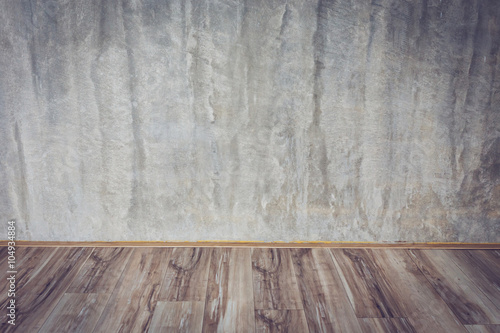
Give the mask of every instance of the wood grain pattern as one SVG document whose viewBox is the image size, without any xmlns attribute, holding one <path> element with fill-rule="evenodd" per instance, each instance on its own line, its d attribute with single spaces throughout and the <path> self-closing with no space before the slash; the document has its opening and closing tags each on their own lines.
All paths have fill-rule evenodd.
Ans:
<svg viewBox="0 0 500 333">
<path fill-rule="evenodd" d="M 0 256 L 1 254 L 0 261 L 0 277 L 1 281 L 4 281 L 6 277 L 7 273 L 8 269 L 9 270 L 7 262 L 8 255 L 7 252 L 7 247 L 2 247 L 0 251 Z M 0 287 L 0 292 L 4 293 L 6 289 L 6 285 L 5 287 L 3 283 Z"/>
<path fill-rule="evenodd" d="M 304 310 L 256 310 L 255 313 L 256 328 L 255 333 L 267 333 L 290 332 L 304 333 L 309 332 L 305 315 Z"/>
<path fill-rule="evenodd" d="M 394 243 L 378 242 L 332 242 L 328 241 L 322 242 L 301 241 L 291 242 L 263 242 L 241 241 L 204 241 L 192 242 L 174 241 L 170 242 L 160 241 L 127 241 L 105 242 L 101 241 L 91 242 L 69 242 L 47 241 L 25 241 L 21 240 L 16 242 L 16 246 L 21 247 L 173 247 L 228 247 L 232 248 L 236 247 L 253 248 L 361 248 L 370 249 L 374 248 L 431 249 L 457 249 L 461 250 L 472 249 L 500 249 L 500 243 L 467 243 L 447 242 L 441 243 L 431 242 L 427 243 L 417 242 L 398 242 Z M 5 246 L 8 241 L 0 241 L 0 246 Z"/>
<path fill-rule="evenodd" d="M 8 256 L 9 256 L 8 252 L 8 248 L 7 246 L 3 246 L 1 247 L 0 248 L 0 277 L 1 281 L 5 281 L 4 280 L 7 276 L 7 271 L 11 270 L 8 266 Z M 6 290 L 4 285 L 3 283 L 0 287 L 0 293 L 1 291 L 3 296 L 5 290 Z M 17 255 L 17 250 L 16 252 L 16 257 Z"/>
<path fill-rule="evenodd" d="M 8 246 L 0 246 L 0 266 L 3 266 L 6 261 L 7 261 L 8 257 Z"/>
<path fill-rule="evenodd" d="M 57 248 L 52 255 L 42 262 L 26 261 L 34 266 L 24 285 L 17 288 L 16 297 L 16 303 L 18 307 L 16 322 L 16 326 L 7 325 L 5 322 L 0 327 L 0 331 L 5 332 L 17 331 L 24 332 L 35 332 L 39 330 L 66 290 L 92 251 L 92 248 Z"/>
<path fill-rule="evenodd" d="M 304 311 L 306 316 L 309 329 L 312 332 L 358 332 L 361 330 L 358 321 L 337 273 L 332 260 L 332 255 L 330 251 L 326 249 L 292 249 L 291 253 L 297 280 L 303 301 Z"/>
<path fill-rule="evenodd" d="M 446 252 L 475 285 L 494 303 L 497 309 L 500 309 L 500 250 L 486 250 L 452 251 L 450 250 Z"/>
<path fill-rule="evenodd" d="M 208 270 L 210 263 L 210 256 L 212 249 L 204 248 L 174 248 L 171 257 L 163 283 L 163 285 L 159 296 L 159 300 L 166 301 L 205 301 L 208 274 Z"/>
<path fill-rule="evenodd" d="M 417 332 L 466 332 L 463 326 L 439 295 L 432 287 L 411 259 L 406 250 L 367 250 L 373 252 L 373 258 L 377 262 L 377 266 L 381 268 L 383 278 L 390 282 L 398 305 L 403 311 L 407 315 L 407 319 Z"/>
<path fill-rule="evenodd" d="M 46 292 L 52 292 L 56 289 L 65 291 L 76 276 L 93 250 L 92 248 L 58 248 L 42 265 L 38 265 L 34 262 L 31 264 L 36 265 L 34 270 L 30 273 L 30 279 L 18 290 L 22 293 L 26 292 L 31 293 L 42 294 Z M 63 286 L 61 278 L 67 284 Z M 67 275 L 72 272 L 71 276 Z"/>
<path fill-rule="evenodd" d="M 372 253 L 364 249 L 331 249 L 336 267 L 348 296 L 358 318 L 391 317 L 405 317 L 404 311 L 398 307 L 398 303 L 393 294 L 390 280 L 386 279 L 381 276 L 382 268 L 377 266 L 377 262 L 373 258 Z"/>
<path fill-rule="evenodd" d="M 500 325 L 465 325 L 469 333 L 500 333 Z"/>
<path fill-rule="evenodd" d="M 78 332 L 92 332 L 109 298 L 109 295 L 103 294 L 83 294 L 65 293 L 57 305 L 40 329 L 39 333 L 55 333 Z"/>
<path fill-rule="evenodd" d="M 408 250 L 408 252 L 421 271 L 441 297 L 448 305 L 463 324 L 500 324 L 500 312 L 492 302 L 475 286 L 455 263 L 452 258 L 446 252 L 439 250 Z"/>
<path fill-rule="evenodd" d="M 204 302 L 164 302 L 160 301 L 157 304 L 148 332 L 152 333 L 175 332 L 183 332 L 188 333 L 197 332 L 201 332 L 203 316 Z"/>
<path fill-rule="evenodd" d="M 203 324 L 203 332 L 255 332 L 255 326 L 254 301 L 252 282 L 252 271 L 251 254 L 249 249 L 217 248 L 213 250 L 210 266 L 205 308 Z"/>
<path fill-rule="evenodd" d="M 408 333 L 416 333 L 415 329 L 412 326 L 405 318 L 360 318 L 359 320 L 362 332 L 367 333 L 383 333 L 387 332 Z"/>
<path fill-rule="evenodd" d="M 103 312 L 95 328 L 95 332 L 144 332 L 149 329 L 157 301 L 161 283 L 167 267 L 166 263 L 171 253 L 171 249 L 152 248 L 135 248 L 132 252 L 126 267 Z"/>
<path fill-rule="evenodd" d="M 281 331 L 314 332 L 347 331 L 352 332 L 498 332 L 499 325 L 463 325 L 450 307 L 459 307 L 459 316 L 496 318 L 499 310 L 493 302 L 497 298 L 500 260 L 500 251 L 494 250 L 455 251 L 343 249 L 271 249 L 219 248 L 199 250 L 186 248 L 177 252 L 175 261 L 171 260 L 172 248 L 35 248 L 23 247 L 18 249 L 16 259 L 18 265 L 16 301 L 18 312 L 15 327 L 6 324 L 5 317 L 0 323 L 0 332 L 38 332 L 76 331 L 89 332 L 198 331 L 213 332 L 242 331 L 277 332 Z M 185 290 L 184 295 L 196 295 L 201 293 L 206 282 L 205 292 L 200 301 L 180 301 L 181 296 L 173 301 L 157 301 L 168 272 L 175 265 L 181 267 L 175 275 L 180 282 L 175 290 Z M 397 318 L 356 318 L 351 301 L 358 310 L 363 299 L 368 304 L 366 313 L 375 313 L 373 307 L 380 307 L 378 315 L 405 315 Z M 260 303 L 259 298 L 270 307 L 292 304 L 299 298 L 303 309 L 254 309 Z M 298 296 L 283 295 L 285 290 L 294 293 L 290 272 L 294 272 Z M 7 298 L 4 282 L 0 301 L 5 310 Z M 201 287 L 191 285 L 195 281 L 200 281 Z M 256 281 L 265 284 L 255 286 Z M 206 269 L 206 278 L 201 274 Z M 81 292 L 70 293 L 73 289 Z"/>
<path fill-rule="evenodd" d="M 57 250 L 56 248 L 20 248 L 16 250 L 16 290 L 24 290 L 24 286 L 41 272 L 50 258 L 54 255 Z M 7 284 L 2 282 L 0 292 L 0 308 L 5 308 L 7 299 Z M 6 280 L 7 270 L 2 271 L 2 281 Z"/>
<path fill-rule="evenodd" d="M 17 274 L 15 274 L 16 282 L 16 306 L 19 310 L 19 303 L 22 292 L 25 291 L 25 285 L 37 275 L 45 266 L 48 260 L 54 255 L 58 248 L 31 248 L 22 248 L 16 249 L 16 266 Z M 3 283 L 0 283 L 0 309 L 6 309 L 7 306 L 10 299 L 8 296 L 8 286 L 10 285 L 7 281 L 7 270 L 3 270 L 1 277 Z M 0 331 L 2 332 L 6 330 L 7 320 L 6 313 L 0 321 Z M 16 331 L 12 327 L 11 330 Z M 5 268 L 7 266 L 5 262 Z M 26 315 L 29 312 L 25 312 Z"/>
<path fill-rule="evenodd" d="M 203 324 L 203 332 L 216 332 L 221 329 L 226 316 L 225 313 L 228 302 L 228 287 L 229 273 L 231 261 L 231 253 L 235 250 L 228 248 L 217 248 L 213 250 L 209 270 L 209 276 L 208 280 L 206 301 Z"/>
<path fill-rule="evenodd" d="M 290 253 L 288 249 L 259 249 L 252 249 L 252 265 L 254 293 L 255 309 L 302 309 L 302 301 L 298 288 L 291 258 Z"/>
<path fill-rule="evenodd" d="M 132 251 L 132 248 L 96 248 L 92 253 L 81 269 L 78 275 L 68 289 L 67 293 L 96 293 L 111 294 L 117 283 L 124 269 Z"/>
</svg>

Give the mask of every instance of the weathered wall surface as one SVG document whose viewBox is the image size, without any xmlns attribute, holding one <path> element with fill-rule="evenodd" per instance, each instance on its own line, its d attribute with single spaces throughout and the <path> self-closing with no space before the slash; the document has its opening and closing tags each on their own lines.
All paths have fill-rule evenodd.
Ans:
<svg viewBox="0 0 500 333">
<path fill-rule="evenodd" d="M 500 242 L 500 1 L 464 0 L 283 1 L 251 0 L 168 1 L 158 0 L 65 0 L 53 1 L 3 0 L 0 6 L 0 220 L 17 219 L 19 240 L 252 240 L 449 241 Z"/>
</svg>

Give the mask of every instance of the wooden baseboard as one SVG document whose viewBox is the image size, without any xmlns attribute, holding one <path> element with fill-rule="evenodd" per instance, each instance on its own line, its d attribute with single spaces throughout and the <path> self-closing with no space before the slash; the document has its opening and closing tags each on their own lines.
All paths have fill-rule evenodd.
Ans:
<svg viewBox="0 0 500 333">
<path fill-rule="evenodd" d="M 276 242 L 238 241 L 204 241 L 192 242 L 170 241 L 125 241 L 105 242 L 101 241 L 89 242 L 40 241 L 28 241 L 20 240 L 15 242 L 17 247 L 242 247 L 247 248 L 251 247 L 264 248 L 364 248 L 368 249 L 379 248 L 424 249 L 500 249 L 500 243 L 472 243 L 450 242 L 398 242 L 394 243 L 372 242 L 339 242 L 317 241 Z M 7 246 L 8 241 L 0 241 L 0 246 Z"/>
</svg>

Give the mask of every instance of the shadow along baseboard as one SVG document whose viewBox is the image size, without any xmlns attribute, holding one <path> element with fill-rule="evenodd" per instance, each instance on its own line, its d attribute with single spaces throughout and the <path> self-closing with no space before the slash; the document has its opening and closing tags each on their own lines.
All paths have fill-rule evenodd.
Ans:
<svg viewBox="0 0 500 333">
<path fill-rule="evenodd" d="M 200 241 L 194 242 L 172 241 L 117 241 L 107 242 L 103 241 L 85 242 L 49 241 L 33 241 L 18 240 L 14 243 L 18 247 L 232 247 L 255 248 L 368 248 L 366 249 L 377 248 L 428 249 L 500 249 L 500 243 L 474 243 L 452 242 L 397 242 L 393 243 L 375 242 L 349 242 L 317 241 L 274 242 L 244 241 Z M 7 246 L 9 241 L 1 240 L 0 246 Z"/>
</svg>

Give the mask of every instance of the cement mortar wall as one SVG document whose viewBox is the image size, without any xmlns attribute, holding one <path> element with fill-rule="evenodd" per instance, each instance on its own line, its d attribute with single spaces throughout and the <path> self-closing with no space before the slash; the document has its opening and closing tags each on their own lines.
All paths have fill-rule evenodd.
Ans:
<svg viewBox="0 0 500 333">
<path fill-rule="evenodd" d="M 500 1 L 444 0 L 259 1 L 67 0 L 52 1 L 4 0 L 0 2 L 0 202 L 1 239 L 6 239 L 7 219 L 17 219 L 17 239 L 45 241 L 154 240 L 234 240 L 429 241 L 500 242 Z"/>
</svg>

